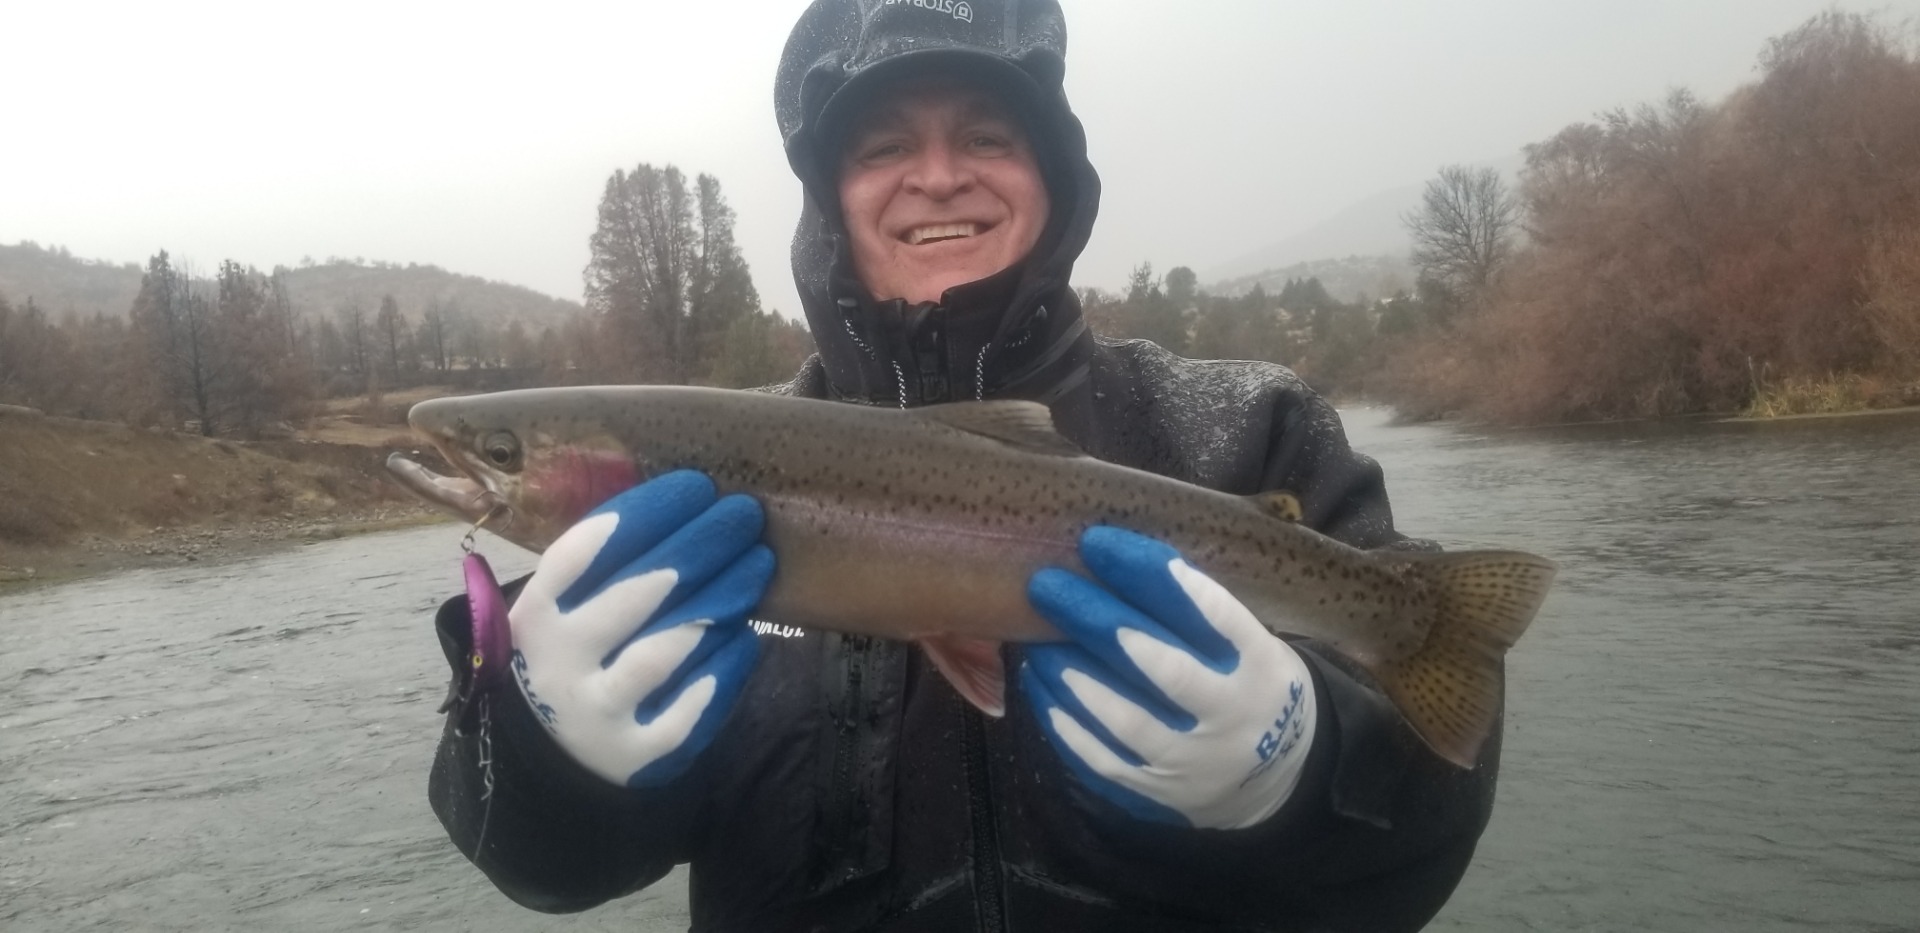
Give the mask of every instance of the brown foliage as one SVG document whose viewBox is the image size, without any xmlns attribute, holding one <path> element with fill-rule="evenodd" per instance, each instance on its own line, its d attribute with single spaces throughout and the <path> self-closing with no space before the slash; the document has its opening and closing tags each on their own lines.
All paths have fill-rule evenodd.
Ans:
<svg viewBox="0 0 1920 933">
<path fill-rule="evenodd" d="M 1863 309 L 1880 349 L 1882 366 L 1896 376 L 1920 378 L 1920 227 L 1879 230 L 1869 242 L 1863 281 L 1865 296 Z"/>
<path fill-rule="evenodd" d="M 1743 408 L 1759 388 L 1754 373 L 1803 382 L 1913 362 L 1920 275 L 1914 231 L 1920 231 L 1920 66 L 1910 40 L 1865 17 L 1833 11 L 1772 42 L 1761 58 L 1763 78 L 1712 107 L 1678 91 L 1661 104 L 1616 110 L 1529 147 L 1521 192 L 1531 244 L 1516 256 L 1498 292 L 1453 333 L 1415 343 L 1397 356 L 1393 400 L 1415 408 L 1459 410 L 1510 421 L 1615 418 Z"/>
</svg>

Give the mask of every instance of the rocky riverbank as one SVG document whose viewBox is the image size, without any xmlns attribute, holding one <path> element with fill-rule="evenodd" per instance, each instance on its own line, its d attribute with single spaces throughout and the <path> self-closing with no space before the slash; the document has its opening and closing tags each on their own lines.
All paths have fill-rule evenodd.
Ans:
<svg viewBox="0 0 1920 933">
<path fill-rule="evenodd" d="M 297 439 L 249 443 L 133 428 L 118 424 L 46 417 L 26 409 L 0 410 L 0 586 L 13 586 L 133 568 L 219 559 L 355 533 L 433 521 L 436 515 L 386 478 L 383 462 L 390 445 Z M 389 432 L 387 441 L 404 441 L 406 436 Z"/>
</svg>

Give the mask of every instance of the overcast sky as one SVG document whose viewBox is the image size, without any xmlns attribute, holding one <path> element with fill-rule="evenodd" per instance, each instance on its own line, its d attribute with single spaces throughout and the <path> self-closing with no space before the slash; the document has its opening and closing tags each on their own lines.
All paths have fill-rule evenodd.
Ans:
<svg viewBox="0 0 1920 933">
<path fill-rule="evenodd" d="M 599 192 L 612 169 L 648 162 L 717 175 L 739 216 L 738 237 L 767 307 L 797 313 L 786 248 L 800 201 L 774 129 L 770 90 L 779 53 L 803 0 L 469 3 L 5 2 L 5 52 L 0 54 L 0 241 L 64 245 L 79 257 L 138 263 L 162 247 L 206 270 L 228 257 L 263 268 L 334 256 L 426 263 L 578 299 Z M 1375 192 L 1422 181 L 1444 163 L 1497 160 L 1601 110 L 1653 100 L 1681 85 L 1712 101 L 1751 79 L 1763 44 L 1830 6 L 1827 0 L 1407 0 L 1142 2 L 1063 0 L 1071 32 L 1067 83 L 1105 187 L 1101 218 L 1077 272 L 1078 284 L 1117 287 L 1138 261 L 1206 269 L 1296 232 Z M 1843 6 L 1910 22 L 1920 0 Z"/>
</svg>

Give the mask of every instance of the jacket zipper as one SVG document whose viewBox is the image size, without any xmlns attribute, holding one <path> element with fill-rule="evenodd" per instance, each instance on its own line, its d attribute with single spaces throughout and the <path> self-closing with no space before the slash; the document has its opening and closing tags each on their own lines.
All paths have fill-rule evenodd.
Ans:
<svg viewBox="0 0 1920 933">
<path fill-rule="evenodd" d="M 980 933 L 1003 933 L 1007 929 L 1004 900 L 1004 885 L 995 817 L 992 804 L 988 754 L 983 716 L 971 707 L 962 706 L 963 728 L 963 745 L 972 835 L 975 911 Z"/>
<path fill-rule="evenodd" d="M 1004 883 L 991 790 L 988 753 L 983 716 L 963 703 L 960 710 L 963 719 L 962 742 L 972 843 L 973 887 L 978 933 L 1003 933 L 1007 928 L 1004 903 Z M 945 357 L 944 328 L 936 321 L 914 342 L 915 362 L 918 373 L 922 405 L 949 401 L 951 385 Z"/>
<path fill-rule="evenodd" d="M 862 663 L 866 645 L 843 642 L 841 655 L 847 665 L 843 693 L 833 711 L 836 739 L 831 782 L 832 802 L 825 825 L 835 827 L 837 833 L 827 858 L 822 860 L 823 874 L 815 881 L 816 889 L 824 889 L 854 870 L 846 861 L 854 846 L 845 836 L 853 821 L 853 808 L 857 793 L 850 785 L 858 740 L 858 720 L 863 680 Z"/>
<path fill-rule="evenodd" d="M 914 361 L 918 376 L 921 404 L 932 404 L 948 401 L 950 394 L 950 380 L 946 363 L 942 323 L 937 319 L 927 326 L 923 334 L 913 341 Z"/>
</svg>

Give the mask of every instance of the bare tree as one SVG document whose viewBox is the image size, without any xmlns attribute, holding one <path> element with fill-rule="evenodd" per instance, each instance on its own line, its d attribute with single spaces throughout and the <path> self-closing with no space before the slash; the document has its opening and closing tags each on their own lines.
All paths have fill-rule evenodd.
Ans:
<svg viewBox="0 0 1920 933">
<path fill-rule="evenodd" d="M 214 315 L 203 285 L 195 282 L 192 270 L 183 263 L 177 270 L 164 250 L 151 258 L 131 315 L 145 342 L 156 396 L 168 407 L 167 415 L 177 420 L 183 412 L 193 420 L 200 432 L 211 437 L 219 429 L 219 414 L 214 408 L 222 393 L 225 371 L 216 333 Z"/>
<path fill-rule="evenodd" d="M 1484 296 L 1497 271 L 1509 255 L 1519 219 L 1519 204 L 1495 169 L 1452 165 L 1441 168 L 1437 177 L 1426 184 L 1421 209 L 1402 218 L 1414 240 L 1413 261 L 1423 275 L 1447 287 L 1458 301 L 1474 301 Z"/>
<path fill-rule="evenodd" d="M 346 353 L 346 365 L 352 374 L 363 377 L 368 374 L 367 355 L 368 329 L 366 312 L 358 297 L 354 296 L 336 311 L 337 322 Z"/>
<path fill-rule="evenodd" d="M 447 344 L 446 310 L 438 297 L 431 299 L 423 315 L 415 337 L 416 345 L 422 347 L 430 357 L 436 372 L 445 373 L 449 367 Z"/>
<path fill-rule="evenodd" d="M 393 296 L 389 294 L 383 297 L 375 321 L 375 327 L 385 346 L 387 371 L 386 375 L 390 385 L 399 385 L 401 376 L 403 343 L 409 334 L 405 321 Z"/>
</svg>

